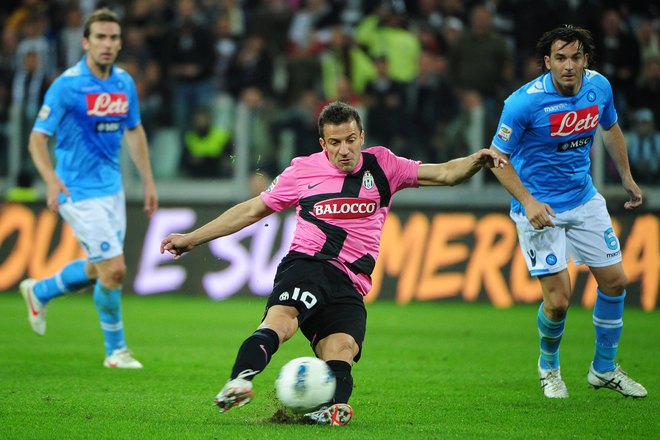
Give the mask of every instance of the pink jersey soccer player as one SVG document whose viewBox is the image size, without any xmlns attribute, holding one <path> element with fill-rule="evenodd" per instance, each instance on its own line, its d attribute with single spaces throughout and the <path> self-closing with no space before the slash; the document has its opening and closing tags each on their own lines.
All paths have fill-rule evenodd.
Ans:
<svg viewBox="0 0 660 440">
<path fill-rule="evenodd" d="M 397 156 L 385 147 L 374 147 L 363 150 L 364 134 L 360 117 L 355 109 L 343 102 L 334 102 L 323 108 L 318 121 L 322 151 L 306 157 L 298 157 L 258 196 L 234 206 L 207 224 L 188 234 L 170 234 L 161 242 L 160 253 L 169 252 L 177 258 L 201 244 L 236 232 L 273 213 L 296 205 L 297 224 L 290 250 L 278 267 L 265 315 L 260 326 L 241 346 L 228 381 L 214 400 L 221 412 L 247 404 L 252 398 L 252 379 L 265 368 L 281 344 L 291 338 L 299 327 L 310 343 L 316 356 L 326 361 L 335 375 L 337 382 L 334 398 L 319 410 L 304 415 L 308 419 L 319 424 L 344 425 L 352 419 L 353 411 L 348 402 L 353 387 L 352 364 L 359 360 L 366 329 L 366 313 L 363 298 L 371 289 L 371 276 L 378 253 L 381 232 L 394 194 L 405 188 L 423 186 L 453 186 L 466 180 L 483 168 L 503 167 L 507 164 L 496 152 L 484 149 L 466 157 L 439 164 L 424 164 Z"/>
</svg>

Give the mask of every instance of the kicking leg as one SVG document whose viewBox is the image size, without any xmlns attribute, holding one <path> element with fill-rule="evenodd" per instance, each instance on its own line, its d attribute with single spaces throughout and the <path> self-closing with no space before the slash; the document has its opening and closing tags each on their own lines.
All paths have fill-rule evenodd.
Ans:
<svg viewBox="0 0 660 440">
<path fill-rule="evenodd" d="M 256 331 L 244 341 L 239 350 L 232 371 L 230 378 L 215 399 L 216 405 L 224 412 L 236 406 L 240 407 L 250 402 L 253 396 L 252 385 L 252 378 L 264 370 L 281 344 L 294 335 L 298 327 L 297 318 L 298 312 L 294 307 L 275 305 L 268 309 L 265 319 Z"/>
</svg>

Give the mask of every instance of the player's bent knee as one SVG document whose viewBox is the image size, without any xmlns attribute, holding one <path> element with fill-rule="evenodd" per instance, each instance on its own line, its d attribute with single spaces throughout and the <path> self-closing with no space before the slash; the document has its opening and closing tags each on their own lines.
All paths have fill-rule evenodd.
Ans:
<svg viewBox="0 0 660 440">
<path fill-rule="evenodd" d="M 282 306 L 273 306 L 268 311 L 262 323 L 258 328 L 269 328 L 277 333 L 281 344 L 289 339 L 294 335 L 298 328 L 298 323 L 297 319 L 298 313 L 296 309 L 292 307 Z"/>
<path fill-rule="evenodd" d="M 544 300 L 543 308 L 545 313 L 547 317 L 553 321 L 560 321 L 565 318 L 569 306 L 569 302 L 567 298 L 562 297 L 558 297 L 553 300 Z"/>
<path fill-rule="evenodd" d="M 103 274 L 102 278 L 101 276 L 102 282 L 107 281 L 109 285 L 118 285 L 122 283 L 126 273 L 126 268 L 122 269 L 115 269 Z"/>
<path fill-rule="evenodd" d="M 628 282 L 628 278 L 623 269 L 620 265 L 616 265 L 616 266 L 604 268 L 590 268 L 597 281 L 599 290 L 606 295 L 611 296 L 620 296 L 624 291 Z"/>
<path fill-rule="evenodd" d="M 123 261 L 119 262 L 115 262 L 108 268 L 109 276 L 113 279 L 118 281 L 122 281 L 126 274 L 127 270 L 126 264 Z"/>
<path fill-rule="evenodd" d="M 290 322 L 289 323 L 281 322 L 275 322 L 271 324 L 267 324 L 263 323 L 257 328 L 260 329 L 267 328 L 275 332 L 278 336 L 280 345 L 290 339 L 295 333 L 297 329 L 297 326 Z"/>
<path fill-rule="evenodd" d="M 336 333 L 325 338 L 318 343 L 316 352 L 318 356 L 325 360 L 343 360 L 349 363 L 351 363 L 359 351 L 359 346 L 353 337 L 347 334 L 341 333 Z"/>
<path fill-rule="evenodd" d="M 607 288 L 611 294 L 617 295 L 621 295 L 625 289 L 628 282 L 627 276 L 624 271 L 619 271 L 613 279 L 609 280 L 608 279 Z"/>
<path fill-rule="evenodd" d="M 126 273 L 126 267 L 119 267 L 107 268 L 104 270 L 99 271 L 98 280 L 105 286 L 109 288 L 119 288 L 123 281 Z"/>
<path fill-rule="evenodd" d="M 110 259 L 94 263 L 94 267 L 99 279 L 108 281 L 109 282 L 122 282 L 127 270 L 126 264 L 123 255 L 119 255 Z"/>
<path fill-rule="evenodd" d="M 115 268 L 111 273 L 111 275 L 112 279 L 119 283 L 121 283 L 125 277 L 126 273 L 126 268 L 124 265 L 123 267 Z"/>
</svg>

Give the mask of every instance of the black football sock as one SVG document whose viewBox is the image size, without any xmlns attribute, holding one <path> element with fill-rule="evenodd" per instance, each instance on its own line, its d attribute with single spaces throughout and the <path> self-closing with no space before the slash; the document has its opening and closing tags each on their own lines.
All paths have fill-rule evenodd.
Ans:
<svg viewBox="0 0 660 440">
<path fill-rule="evenodd" d="M 353 385 L 353 379 L 351 373 L 352 368 L 350 364 L 344 361 L 338 360 L 331 360 L 326 362 L 335 375 L 336 381 L 336 385 L 335 394 L 332 403 L 347 403 L 352 393 Z"/>
<path fill-rule="evenodd" d="M 252 380 L 257 373 L 262 372 L 270 361 L 273 355 L 277 350 L 279 346 L 279 338 L 276 332 L 268 328 L 264 328 L 256 331 L 248 338 L 244 341 L 239 350 L 231 374 L 231 379 L 233 379 L 246 370 L 253 370 L 254 374 L 241 377 L 247 380 Z"/>
</svg>

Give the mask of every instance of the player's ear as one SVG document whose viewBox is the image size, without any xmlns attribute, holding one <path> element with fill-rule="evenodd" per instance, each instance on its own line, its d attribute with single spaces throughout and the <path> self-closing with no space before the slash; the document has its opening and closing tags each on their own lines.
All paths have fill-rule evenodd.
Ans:
<svg viewBox="0 0 660 440">
<path fill-rule="evenodd" d="M 584 54 L 585 62 L 585 68 L 588 68 L 589 66 L 589 54 L 587 53 Z"/>
<path fill-rule="evenodd" d="M 547 70 L 551 70 L 550 57 L 546 55 L 545 57 L 544 55 L 544 63 Z"/>
<path fill-rule="evenodd" d="M 326 146 L 325 142 L 323 138 L 319 138 L 319 142 L 323 150 L 326 150 Z"/>
</svg>

